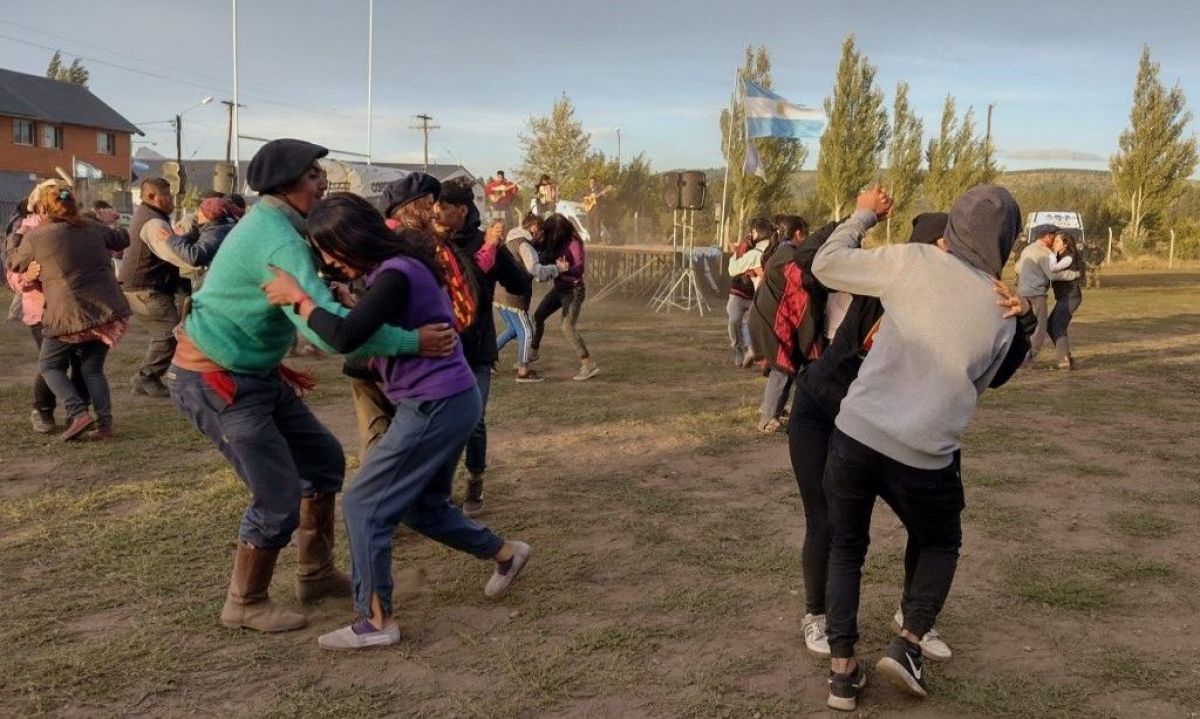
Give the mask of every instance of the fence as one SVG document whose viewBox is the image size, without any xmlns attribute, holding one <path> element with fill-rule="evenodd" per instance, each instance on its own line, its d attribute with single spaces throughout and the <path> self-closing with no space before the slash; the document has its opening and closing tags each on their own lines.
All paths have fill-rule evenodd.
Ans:
<svg viewBox="0 0 1200 719">
<path fill-rule="evenodd" d="M 591 301 L 600 301 L 612 295 L 632 299 L 649 297 L 682 266 L 683 254 L 669 245 L 614 245 L 587 244 L 587 281 Z M 704 247 L 696 249 L 691 258 L 702 291 L 713 297 L 719 297 L 726 289 L 727 279 L 723 270 L 727 256 L 713 248 Z"/>
</svg>

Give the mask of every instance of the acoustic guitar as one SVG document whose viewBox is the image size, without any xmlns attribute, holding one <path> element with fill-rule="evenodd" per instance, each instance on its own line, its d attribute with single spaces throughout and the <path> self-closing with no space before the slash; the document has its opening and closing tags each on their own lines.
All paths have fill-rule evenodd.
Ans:
<svg viewBox="0 0 1200 719">
<path fill-rule="evenodd" d="M 599 201 L 599 199 L 614 189 L 614 186 L 610 185 L 597 192 L 586 195 L 581 202 L 581 206 L 584 212 L 590 212 L 595 208 Z"/>
</svg>

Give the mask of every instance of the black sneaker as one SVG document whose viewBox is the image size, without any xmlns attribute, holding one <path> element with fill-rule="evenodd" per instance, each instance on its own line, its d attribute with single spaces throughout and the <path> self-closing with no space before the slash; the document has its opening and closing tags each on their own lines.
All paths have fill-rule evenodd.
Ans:
<svg viewBox="0 0 1200 719">
<path fill-rule="evenodd" d="M 915 696 L 924 698 L 929 695 L 923 671 L 923 658 L 920 646 L 898 636 L 886 648 L 884 656 L 876 665 L 876 670 L 898 688 Z"/>
<path fill-rule="evenodd" d="M 482 475 L 471 475 L 468 480 L 468 486 L 466 496 L 462 506 L 462 511 L 468 518 L 472 518 L 482 514 L 484 507 L 482 494 L 483 488 L 483 479 Z"/>
<path fill-rule="evenodd" d="M 865 686 L 867 679 L 862 662 L 856 660 L 855 669 L 851 672 L 843 674 L 830 672 L 829 681 L 829 695 L 826 703 L 831 708 L 842 711 L 852 711 L 856 709 L 858 696 Z"/>
</svg>

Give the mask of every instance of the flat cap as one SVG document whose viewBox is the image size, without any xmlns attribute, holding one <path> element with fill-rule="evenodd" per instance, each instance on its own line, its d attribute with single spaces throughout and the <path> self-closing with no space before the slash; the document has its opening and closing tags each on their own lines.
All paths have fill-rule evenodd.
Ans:
<svg viewBox="0 0 1200 719">
<path fill-rule="evenodd" d="M 301 177 L 316 160 L 329 154 L 327 148 L 301 140 L 286 138 L 269 141 L 251 159 L 247 172 L 247 180 L 250 187 L 261 194 L 266 194 L 286 186 Z"/>
<path fill-rule="evenodd" d="M 388 184 L 383 190 L 381 195 L 384 217 L 390 216 L 395 209 L 426 195 L 432 195 L 435 200 L 439 199 L 441 192 L 441 183 L 435 178 L 423 172 L 412 172 L 404 177 Z"/>
</svg>

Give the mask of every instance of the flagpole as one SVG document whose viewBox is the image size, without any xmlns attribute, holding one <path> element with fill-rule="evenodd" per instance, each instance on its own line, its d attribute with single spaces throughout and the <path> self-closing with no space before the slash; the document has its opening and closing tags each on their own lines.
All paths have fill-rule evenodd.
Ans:
<svg viewBox="0 0 1200 719">
<path fill-rule="evenodd" d="M 725 143 L 726 151 L 726 163 L 723 186 L 721 208 L 722 215 L 719 233 L 720 235 L 722 248 L 728 247 L 727 226 L 727 216 L 728 212 L 727 203 L 729 188 L 730 159 L 732 150 L 731 141 L 731 135 L 735 118 L 735 104 L 740 76 L 740 67 L 736 67 L 735 72 L 735 80 L 730 102 L 729 121 L 726 131 Z"/>
</svg>

